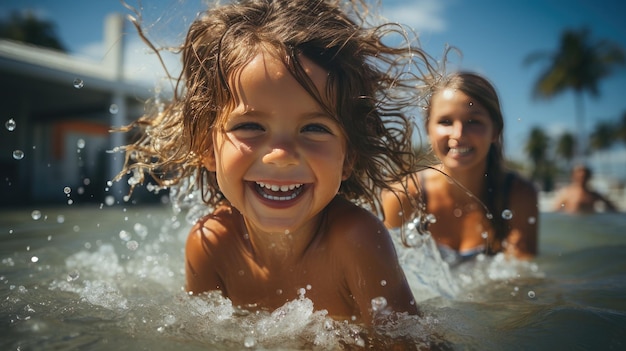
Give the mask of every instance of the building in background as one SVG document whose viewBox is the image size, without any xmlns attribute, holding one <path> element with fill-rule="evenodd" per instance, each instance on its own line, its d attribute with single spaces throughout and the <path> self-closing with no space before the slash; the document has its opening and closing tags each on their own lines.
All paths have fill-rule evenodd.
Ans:
<svg viewBox="0 0 626 351">
<path fill-rule="evenodd" d="M 113 197 L 118 203 L 126 193 L 127 185 L 123 182 L 116 182 L 111 187 L 107 184 L 122 168 L 123 154 L 110 152 L 125 142 L 123 133 L 109 133 L 112 126 L 119 127 L 138 117 L 143 111 L 144 101 L 150 96 L 150 87 L 124 80 L 123 71 L 123 35 L 124 17 L 116 14 L 107 17 L 105 24 L 105 41 L 107 53 L 101 62 L 93 62 L 56 51 L 0 39 L 0 191 L 0 206 L 58 203 L 81 201 L 104 201 Z"/>
</svg>

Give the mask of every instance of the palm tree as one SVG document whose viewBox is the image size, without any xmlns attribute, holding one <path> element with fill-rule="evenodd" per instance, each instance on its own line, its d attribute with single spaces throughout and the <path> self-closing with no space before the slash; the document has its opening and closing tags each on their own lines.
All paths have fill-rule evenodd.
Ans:
<svg viewBox="0 0 626 351">
<path fill-rule="evenodd" d="M 606 150 L 611 147 L 615 139 L 616 132 L 615 127 L 613 123 L 605 122 L 601 122 L 596 124 L 594 131 L 590 134 L 590 146 L 591 150 L 596 151 Z M 606 162 L 607 166 L 607 172 L 610 162 Z"/>
<path fill-rule="evenodd" d="M 621 119 L 617 127 L 616 136 L 615 134 L 616 139 L 624 143 L 626 143 L 626 112 L 625 110 L 622 114 Z"/>
<path fill-rule="evenodd" d="M 533 163 L 533 169 L 531 177 L 534 181 L 542 180 L 544 190 L 550 190 L 551 186 L 551 179 L 549 175 L 547 151 L 550 143 L 550 139 L 540 127 L 533 127 L 530 133 L 530 135 L 525 146 L 525 151 Z"/>
<path fill-rule="evenodd" d="M 566 133 L 561 134 L 557 141 L 556 147 L 555 151 L 556 155 L 565 160 L 566 166 L 568 169 L 568 175 L 569 173 L 569 167 L 573 158 L 574 158 L 576 147 L 576 140 L 573 134 L 569 132 L 564 132 Z"/>
<path fill-rule="evenodd" d="M 576 98 L 576 126 L 580 134 L 577 153 L 581 158 L 586 145 L 583 93 L 587 92 L 594 97 L 599 95 L 598 85 L 601 79 L 611 75 L 615 66 L 626 64 L 626 54 L 621 46 L 607 40 L 591 41 L 589 29 L 583 28 L 578 30 L 565 30 L 561 36 L 559 48 L 554 52 L 539 52 L 531 53 L 525 60 L 526 65 L 542 60 L 548 60 L 548 64 L 538 78 L 534 87 L 534 96 L 542 98 L 551 98 L 567 90 L 573 90 Z"/>
<path fill-rule="evenodd" d="M 55 23 L 37 18 L 32 12 L 21 13 L 13 12 L 9 18 L 0 23 L 0 38 L 10 39 L 45 47 L 65 52 L 66 50 L 64 46 L 58 38 L 55 31 Z"/>
<path fill-rule="evenodd" d="M 603 122 L 596 124 L 594 131 L 590 134 L 590 146 L 592 150 L 604 150 L 610 147 L 613 143 L 615 139 L 616 133 L 615 127 L 613 123 L 607 122 Z"/>
</svg>

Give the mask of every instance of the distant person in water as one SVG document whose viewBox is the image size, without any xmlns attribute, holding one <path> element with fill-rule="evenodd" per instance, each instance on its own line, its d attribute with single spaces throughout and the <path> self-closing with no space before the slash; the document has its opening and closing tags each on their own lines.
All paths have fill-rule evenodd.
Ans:
<svg viewBox="0 0 626 351">
<path fill-rule="evenodd" d="M 599 193 L 590 188 L 589 182 L 592 178 L 592 171 L 589 167 L 582 165 L 574 167 L 571 173 L 571 183 L 559 191 L 554 202 L 554 210 L 567 213 L 589 213 L 611 211 L 617 211 L 616 206 L 608 199 Z"/>
<path fill-rule="evenodd" d="M 195 295 L 218 290 L 238 307 L 273 310 L 303 295 L 313 301 L 315 310 L 326 310 L 333 318 L 369 325 L 376 321 L 372 301 L 382 302 L 388 312 L 418 314 L 418 309 L 396 255 L 393 243 L 382 221 L 369 210 L 379 208 L 379 190 L 401 180 L 417 161 L 412 151 L 412 120 L 405 113 L 412 104 L 405 99 L 419 80 L 415 75 L 403 74 L 406 64 L 428 64 L 431 58 L 410 43 L 393 47 L 383 43 L 385 34 L 402 33 L 401 27 L 390 24 L 376 28 L 366 27 L 356 11 L 343 10 L 337 1 L 309 0 L 245 0 L 213 8 L 192 23 L 182 48 L 183 74 L 178 83 L 186 88 L 162 109 L 152 109 L 127 129 L 141 131 L 136 142 L 126 147 L 127 160 L 124 172 L 147 173 L 168 187 L 194 175 L 211 212 L 193 225 L 186 244 L 186 289 Z"/>
<path fill-rule="evenodd" d="M 486 78 L 470 72 L 461 72 L 448 75 L 433 83 L 432 94 L 424 111 L 426 129 L 433 152 L 440 163 L 428 169 L 415 173 L 396 186 L 396 191 L 384 191 L 382 195 L 385 223 L 390 228 L 403 226 L 419 213 L 434 216 L 436 222 L 428 224 L 428 228 L 437 244 L 444 259 L 453 265 L 470 259 L 481 253 L 494 254 L 503 251 L 519 258 L 530 258 L 537 254 L 538 210 L 537 191 L 531 183 L 515 173 L 504 168 L 502 141 L 504 122 L 499 100 L 495 89 Z M 408 188 L 408 194 L 403 190 Z"/>
</svg>

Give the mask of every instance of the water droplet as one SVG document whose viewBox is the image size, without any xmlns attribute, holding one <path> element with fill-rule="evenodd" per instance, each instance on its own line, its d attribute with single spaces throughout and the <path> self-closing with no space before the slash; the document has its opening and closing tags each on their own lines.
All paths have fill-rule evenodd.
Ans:
<svg viewBox="0 0 626 351">
<path fill-rule="evenodd" d="M 290 233 L 289 229 L 286 229 L 284 233 L 286 235 L 288 235 Z"/>
<path fill-rule="evenodd" d="M 131 250 L 132 251 L 136 251 L 139 246 L 138 242 L 134 240 L 130 240 L 132 241 L 128 241 L 126 245 L 127 249 Z"/>
<path fill-rule="evenodd" d="M 24 153 L 23 151 L 18 149 L 19 150 L 14 150 L 12 155 L 14 159 L 19 160 L 23 159 L 25 154 Z"/>
<path fill-rule="evenodd" d="M 474 104 L 474 103 L 470 101 L 469 104 L 469 106 L 473 106 Z"/>
<path fill-rule="evenodd" d="M 427 223 L 433 224 L 437 222 L 437 219 L 435 215 L 433 214 L 428 214 L 427 213 L 426 218 Z"/>
<path fill-rule="evenodd" d="M 65 219 L 64 215 L 58 215 L 57 218 L 57 223 L 64 223 Z"/>
<path fill-rule="evenodd" d="M 124 241 L 129 241 L 131 238 L 131 234 L 124 230 L 121 230 L 119 233 L 119 238 Z"/>
<path fill-rule="evenodd" d="M 532 216 L 528 218 L 528 223 L 531 224 L 535 224 L 536 222 L 536 218 L 533 216 Z"/>
<path fill-rule="evenodd" d="M 282 295 L 283 294 L 283 290 L 281 289 L 277 289 L 276 292 L 277 295 Z"/>
<path fill-rule="evenodd" d="M 481 237 L 484 239 L 487 239 L 488 237 L 488 232 L 485 231 L 481 233 Z"/>
<path fill-rule="evenodd" d="M 140 223 L 136 223 L 133 227 L 134 230 L 136 234 L 143 239 L 145 239 L 148 234 L 148 227 Z"/>
<path fill-rule="evenodd" d="M 11 117 L 5 124 L 6 129 L 9 131 L 14 131 L 16 127 L 16 123 Z"/>
<path fill-rule="evenodd" d="M 38 210 L 33 210 L 31 213 L 31 215 L 32 219 L 37 220 L 39 220 L 40 219 L 42 215 L 40 211 Z"/>
<path fill-rule="evenodd" d="M 244 339 L 244 347 L 248 348 L 252 348 L 255 347 L 256 343 L 256 339 L 254 337 L 250 336 L 246 336 Z"/>
<path fill-rule="evenodd" d="M 458 218 L 462 216 L 463 212 L 461 209 L 457 208 L 456 207 L 453 211 L 453 215 Z"/>
<path fill-rule="evenodd" d="M 115 202 L 115 198 L 112 196 L 106 196 L 105 199 L 105 203 L 107 206 L 111 206 L 114 205 Z"/>
<path fill-rule="evenodd" d="M 63 192 L 64 190 L 64 193 L 69 195 L 71 192 L 71 188 L 67 186 L 65 186 Z"/>
<path fill-rule="evenodd" d="M 167 325 L 173 325 L 176 321 L 176 317 L 173 315 L 166 315 L 164 318 L 164 323 Z"/>
<path fill-rule="evenodd" d="M 67 278 L 65 279 L 69 282 L 77 280 L 80 276 L 79 272 L 75 270 L 70 272 L 69 271 Z"/>
<path fill-rule="evenodd" d="M 117 114 L 119 112 L 119 108 L 118 105 L 114 104 L 111 104 L 109 110 L 110 113 L 113 114 Z"/>
<path fill-rule="evenodd" d="M 39 258 L 37 256 L 33 256 L 32 258 L 31 256 L 31 262 L 35 263 L 39 261 Z"/>
<path fill-rule="evenodd" d="M 381 296 L 379 297 L 374 298 L 371 300 L 372 310 L 375 312 L 384 310 L 387 306 L 387 300 L 383 297 Z"/>
<path fill-rule="evenodd" d="M 73 86 L 77 89 L 79 89 L 83 88 L 84 84 L 83 80 L 79 78 L 75 78 L 73 82 Z"/>
<path fill-rule="evenodd" d="M 493 214 L 491 213 L 486 213 L 486 218 L 490 220 L 493 219 Z"/>
<path fill-rule="evenodd" d="M 528 291 L 528 297 L 532 299 L 534 299 L 536 296 L 535 292 L 531 290 L 532 291 Z"/>
<path fill-rule="evenodd" d="M 386 280 L 381 280 L 380 283 L 381 286 L 386 286 L 387 284 Z"/>
<path fill-rule="evenodd" d="M 413 247 L 418 247 L 422 242 L 420 235 L 415 233 L 410 233 L 406 235 L 406 242 L 408 246 Z"/>
<path fill-rule="evenodd" d="M 513 214 L 511 210 L 507 209 L 504 209 L 501 215 L 503 219 L 508 220 L 512 219 L 513 218 Z"/>
<path fill-rule="evenodd" d="M 77 145 L 78 149 L 82 149 L 84 148 L 86 144 L 85 140 L 81 138 L 77 140 Z"/>
</svg>

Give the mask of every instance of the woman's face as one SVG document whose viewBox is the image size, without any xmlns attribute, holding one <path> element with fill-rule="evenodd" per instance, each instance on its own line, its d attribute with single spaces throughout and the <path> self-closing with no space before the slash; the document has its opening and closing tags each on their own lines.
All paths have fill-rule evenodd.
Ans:
<svg viewBox="0 0 626 351">
<path fill-rule="evenodd" d="M 431 101 L 430 114 L 427 125 L 427 131 L 434 152 L 447 170 L 452 172 L 465 171 L 477 171 L 484 172 L 487 163 L 486 159 L 491 145 L 497 139 L 497 133 L 492 119 L 485 107 L 458 89 L 444 89 L 434 95 Z"/>
</svg>

